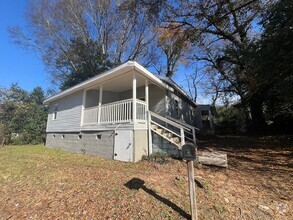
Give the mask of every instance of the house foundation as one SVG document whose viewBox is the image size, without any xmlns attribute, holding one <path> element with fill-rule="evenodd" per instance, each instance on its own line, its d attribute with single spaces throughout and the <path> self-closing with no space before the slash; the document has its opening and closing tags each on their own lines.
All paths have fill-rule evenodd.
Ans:
<svg viewBox="0 0 293 220">
<path fill-rule="evenodd" d="M 46 146 L 48 147 L 66 150 L 66 151 L 75 152 L 94 155 L 99 156 L 106 159 L 113 159 L 114 152 L 114 131 L 101 131 L 97 132 L 87 132 L 65 133 L 47 133 Z"/>
</svg>

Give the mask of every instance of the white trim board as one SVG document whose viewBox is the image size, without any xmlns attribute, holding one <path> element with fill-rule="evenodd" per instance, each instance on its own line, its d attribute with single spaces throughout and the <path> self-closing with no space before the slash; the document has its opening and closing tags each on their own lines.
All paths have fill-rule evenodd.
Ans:
<svg viewBox="0 0 293 220">
<path fill-rule="evenodd" d="M 72 87 L 51 97 L 47 99 L 42 103 L 47 104 L 48 104 L 53 101 L 57 100 L 68 95 L 81 90 L 83 89 L 87 89 L 96 85 L 104 82 L 121 75 L 131 71 L 131 70 L 135 70 L 153 83 L 161 87 L 168 89 L 172 91 L 172 89 L 168 86 L 161 80 L 154 75 L 145 68 L 139 64 L 135 61 L 129 61 L 117 67 L 105 72 L 87 80 Z"/>
</svg>

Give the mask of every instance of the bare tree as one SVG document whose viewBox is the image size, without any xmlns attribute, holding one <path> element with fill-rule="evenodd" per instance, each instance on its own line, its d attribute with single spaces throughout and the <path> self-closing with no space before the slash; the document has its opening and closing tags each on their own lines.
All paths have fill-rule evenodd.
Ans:
<svg viewBox="0 0 293 220">
<path fill-rule="evenodd" d="M 184 31 L 179 28 L 177 28 L 177 24 L 175 23 L 170 23 L 167 27 L 159 28 L 158 43 L 159 48 L 162 50 L 164 56 L 166 61 L 165 66 L 165 75 L 168 77 L 172 77 L 177 68 L 179 64 L 187 61 L 185 55 L 190 47 L 190 43 L 187 39 L 188 35 L 185 35 Z"/>
<path fill-rule="evenodd" d="M 254 40 L 256 28 L 255 25 L 261 14 L 273 1 L 273 0 L 210 0 L 197 0 L 179 1 L 164 1 L 163 11 L 161 13 L 161 22 L 167 26 L 171 23 L 176 23 L 178 28 L 185 30 L 187 34 L 190 33 L 194 36 L 198 35 L 194 42 L 196 49 L 194 55 L 195 60 L 203 62 L 206 70 L 211 77 L 207 78 L 211 80 L 209 90 L 214 89 L 214 99 L 224 95 L 232 96 L 233 97 L 238 96 L 243 107 L 250 110 L 252 121 L 258 123 L 254 126 L 260 130 L 265 126 L 262 108 L 262 104 L 263 100 L 261 92 L 252 89 L 255 84 L 252 71 L 248 66 L 248 59 L 246 55 L 250 42 Z M 197 34 L 189 31 L 194 30 Z"/>
<path fill-rule="evenodd" d="M 69 54 L 72 39 L 77 39 L 82 40 L 85 44 L 90 41 L 98 44 L 101 49 L 103 62 L 110 61 L 117 64 L 122 63 L 128 60 L 136 60 L 147 66 L 148 66 L 155 60 L 156 52 L 154 48 L 156 46 L 155 41 L 156 32 L 154 30 L 153 25 L 144 14 L 133 14 L 127 13 L 124 9 L 125 1 L 103 0 L 74 0 L 58 0 L 54 1 L 48 0 L 30 0 L 25 14 L 27 26 L 23 28 L 19 27 L 10 27 L 9 31 L 14 42 L 26 48 L 32 49 L 41 57 L 48 69 L 53 83 L 60 85 L 69 73 L 66 68 L 60 68 L 55 60 L 61 57 L 66 57 L 72 69 L 76 69 L 75 59 L 72 54 Z"/>
</svg>

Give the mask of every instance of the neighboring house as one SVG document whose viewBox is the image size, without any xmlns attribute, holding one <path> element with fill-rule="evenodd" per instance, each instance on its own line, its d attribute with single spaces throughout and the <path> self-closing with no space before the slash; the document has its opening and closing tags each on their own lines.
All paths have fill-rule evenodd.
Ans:
<svg viewBox="0 0 293 220">
<path fill-rule="evenodd" d="M 129 61 L 119 66 L 68 89 L 44 101 L 49 107 L 49 112 L 46 132 L 47 132 L 46 146 L 91 154 L 100 156 L 104 158 L 133 162 L 139 161 L 143 155 L 149 155 L 155 152 L 166 152 L 176 157 L 180 157 L 182 145 L 187 142 L 196 142 L 195 133 L 195 114 L 197 105 L 188 96 L 185 92 L 172 81 L 167 78 L 160 78 L 151 73 L 141 65 L 134 61 Z"/>
<path fill-rule="evenodd" d="M 199 133 L 204 134 L 214 134 L 215 128 L 214 121 L 214 117 L 218 116 L 217 115 L 216 109 L 214 105 L 207 105 L 209 104 L 204 105 L 200 104 L 202 105 L 198 105 L 196 109 L 196 121 L 195 126 L 199 129 Z"/>
</svg>

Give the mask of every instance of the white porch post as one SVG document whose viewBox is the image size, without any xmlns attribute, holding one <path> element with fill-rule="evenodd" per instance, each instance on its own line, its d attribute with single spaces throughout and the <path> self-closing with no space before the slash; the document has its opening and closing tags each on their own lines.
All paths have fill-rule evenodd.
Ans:
<svg viewBox="0 0 293 220">
<path fill-rule="evenodd" d="M 96 123 L 100 124 L 101 114 L 101 110 L 102 100 L 103 90 L 103 86 L 101 83 L 99 91 L 99 102 L 98 107 L 99 105 L 98 110 L 98 122 Z"/>
<path fill-rule="evenodd" d="M 148 86 L 149 82 L 146 78 L 145 80 L 145 94 L 146 110 L 146 116 L 148 128 L 148 155 L 151 155 L 152 153 L 152 142 L 151 125 L 151 116 L 149 110 L 149 88 Z"/>
<path fill-rule="evenodd" d="M 185 140 L 184 129 L 183 127 L 180 128 L 181 140 L 181 147 L 185 144 Z"/>
<path fill-rule="evenodd" d="M 81 121 L 80 125 L 83 126 L 84 122 L 84 112 L 86 100 L 86 90 L 84 90 L 83 93 L 82 108 L 81 117 Z"/>
<path fill-rule="evenodd" d="M 149 90 L 148 83 L 149 83 L 147 79 L 145 79 L 145 97 L 146 107 L 146 111 L 150 110 L 149 109 Z"/>
<path fill-rule="evenodd" d="M 136 121 L 136 109 L 137 111 L 136 106 L 136 76 L 134 72 L 133 74 L 133 89 L 132 87 L 133 91 L 133 122 L 135 125 Z"/>
</svg>

